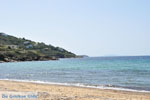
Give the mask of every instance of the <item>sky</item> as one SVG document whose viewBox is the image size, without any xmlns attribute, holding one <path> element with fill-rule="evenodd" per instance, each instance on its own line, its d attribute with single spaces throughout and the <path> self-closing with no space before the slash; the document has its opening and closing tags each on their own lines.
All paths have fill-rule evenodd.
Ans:
<svg viewBox="0 0 150 100">
<path fill-rule="evenodd" d="M 56 46 L 64 48 L 78 55 L 101 56 L 115 56 L 115 55 L 119 56 L 123 55 L 126 56 L 133 55 L 131 56 L 142 55 L 150 55 L 150 0 L 0 0 L 0 32 L 3 32 L 13 36 L 22 37 L 33 40 L 37 42 L 42 42 Z"/>
</svg>

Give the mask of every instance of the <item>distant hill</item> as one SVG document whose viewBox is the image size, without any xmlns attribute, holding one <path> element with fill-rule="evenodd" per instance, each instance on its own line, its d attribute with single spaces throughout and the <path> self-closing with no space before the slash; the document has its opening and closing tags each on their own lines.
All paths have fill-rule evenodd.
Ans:
<svg viewBox="0 0 150 100">
<path fill-rule="evenodd" d="M 24 61 L 41 60 L 55 60 L 59 58 L 67 58 L 76 57 L 76 55 L 64 49 L 59 47 L 55 47 L 51 45 L 48 45 L 44 43 L 35 42 L 24 38 L 19 38 L 9 35 L 8 35 L 4 33 L 0 33 L 0 61 L 4 61 L 8 62 L 11 61 Z"/>
</svg>

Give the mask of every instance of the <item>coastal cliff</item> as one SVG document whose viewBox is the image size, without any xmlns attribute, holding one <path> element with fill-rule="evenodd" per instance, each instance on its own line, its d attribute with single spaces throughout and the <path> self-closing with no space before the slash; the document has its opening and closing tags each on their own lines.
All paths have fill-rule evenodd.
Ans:
<svg viewBox="0 0 150 100">
<path fill-rule="evenodd" d="M 4 33 L 0 33 L 0 62 L 6 62 L 23 61 L 35 61 L 52 60 L 56 60 L 60 58 L 71 58 L 78 57 L 73 53 L 72 53 L 64 49 L 59 47 L 55 47 L 51 45 L 48 45 L 44 43 L 35 42 L 24 38 L 19 38 L 12 36 L 9 35 Z"/>
</svg>

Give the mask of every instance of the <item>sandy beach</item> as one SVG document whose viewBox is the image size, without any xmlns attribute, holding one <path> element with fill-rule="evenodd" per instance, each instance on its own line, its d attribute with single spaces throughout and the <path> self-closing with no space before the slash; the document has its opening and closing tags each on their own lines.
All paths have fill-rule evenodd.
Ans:
<svg viewBox="0 0 150 100">
<path fill-rule="evenodd" d="M 0 83 L 0 95 L 2 100 L 7 100 L 11 98 L 3 98 L 2 95 L 3 94 L 10 92 L 9 93 L 13 92 L 12 93 L 16 92 L 15 93 L 31 92 L 37 94 L 37 98 L 27 99 L 30 100 L 150 100 L 150 93 L 144 92 L 133 92 L 125 91 L 113 90 L 95 89 L 91 88 L 75 87 L 69 86 L 55 85 L 43 84 L 37 83 L 21 82 L 11 81 L 1 80 Z M 15 100 L 26 100 L 24 99 L 12 99 Z"/>
</svg>

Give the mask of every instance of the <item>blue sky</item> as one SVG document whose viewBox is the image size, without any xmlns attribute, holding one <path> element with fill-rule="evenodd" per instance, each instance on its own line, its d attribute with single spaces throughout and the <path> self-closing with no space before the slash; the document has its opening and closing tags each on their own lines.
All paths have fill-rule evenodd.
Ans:
<svg viewBox="0 0 150 100">
<path fill-rule="evenodd" d="M 53 44 L 51 45 L 62 47 L 68 50 L 77 54 L 85 54 L 91 56 L 121 55 L 150 55 L 150 0 L 0 0 L 0 31 L 12 35 L 19 37 L 25 37 L 25 38 L 40 42 L 44 42 L 47 44 Z"/>
</svg>

